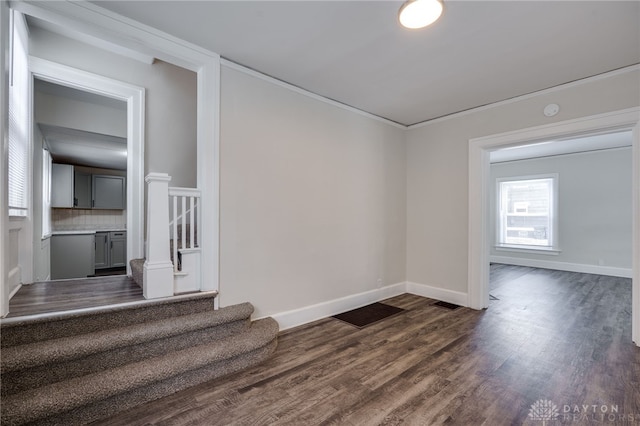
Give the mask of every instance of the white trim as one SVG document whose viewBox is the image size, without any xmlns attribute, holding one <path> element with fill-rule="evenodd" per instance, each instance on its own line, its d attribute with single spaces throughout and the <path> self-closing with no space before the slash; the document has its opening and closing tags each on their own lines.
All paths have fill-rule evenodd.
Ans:
<svg viewBox="0 0 640 426">
<path fill-rule="evenodd" d="M 524 245 L 520 246 L 504 244 L 505 245 L 495 245 L 494 248 L 497 251 L 512 252 L 527 253 L 534 254 L 551 255 L 556 256 L 560 254 L 561 250 L 556 249 L 544 246 L 537 247 Z"/>
<path fill-rule="evenodd" d="M 344 110 L 349 111 L 394 127 L 407 130 L 407 126 L 348 105 L 331 99 L 314 93 L 302 88 L 267 75 L 260 72 L 243 66 L 221 57 L 220 61 L 221 65 L 273 84 L 291 91 Z"/>
<path fill-rule="evenodd" d="M 405 289 L 406 283 L 402 282 L 361 293 L 348 296 L 293 310 L 270 315 L 274 319 L 279 323 L 281 331 L 322 319 L 343 312 L 354 309 L 379 301 L 406 293 Z"/>
<path fill-rule="evenodd" d="M 27 15 L 35 17 L 76 32 L 80 35 L 85 34 L 94 39 L 98 39 L 111 44 L 110 50 L 114 51 L 118 46 L 130 51 L 126 56 L 130 56 L 132 52 L 136 52 L 144 56 L 153 57 L 178 66 L 197 72 L 207 57 L 217 56 L 216 54 L 198 46 L 131 19 L 102 8 L 87 1 L 16 1 L 11 3 L 11 7 Z"/>
<path fill-rule="evenodd" d="M 197 185 L 201 192 L 201 210 L 199 236 L 198 240 L 201 248 L 201 291 L 219 290 L 219 223 L 220 159 L 220 68 L 219 57 L 209 59 L 199 70 L 197 78 L 197 120 L 198 124 L 197 135 Z M 218 296 L 214 300 L 214 308 L 218 309 L 221 303 Z"/>
<path fill-rule="evenodd" d="M 455 304 L 462 306 L 468 306 L 468 294 L 461 292 L 446 289 L 412 282 L 407 282 L 406 289 L 407 293 Z"/>
<path fill-rule="evenodd" d="M 10 292 L 9 297 L 10 300 L 22 287 L 23 285 L 24 284 L 20 283 Z"/>
<path fill-rule="evenodd" d="M 632 268 L 624 268 L 593 265 L 562 262 L 538 259 L 523 258 L 503 256 L 490 256 L 490 262 L 509 265 L 514 265 L 548 269 L 572 272 L 577 272 L 581 273 L 602 275 L 627 278 L 632 278 Z"/>
<path fill-rule="evenodd" d="M 376 302 L 407 293 L 452 303 L 462 306 L 468 306 L 468 294 L 411 282 L 402 282 L 380 288 L 296 309 L 269 315 L 278 322 L 281 331 L 285 330 L 335 315 L 339 313 L 354 309 Z"/>
<path fill-rule="evenodd" d="M 488 221 L 490 216 L 488 208 L 489 188 L 489 152 L 505 146 L 521 145 L 545 139 L 550 140 L 588 134 L 606 130 L 625 129 L 633 129 L 633 166 L 632 193 L 633 205 L 632 220 L 633 224 L 632 285 L 632 339 L 640 347 L 640 259 L 640 170 L 640 107 L 627 109 L 514 131 L 469 140 L 468 213 L 469 226 L 468 253 L 468 284 L 469 306 L 478 310 L 489 305 L 489 254 Z"/>
<path fill-rule="evenodd" d="M 127 102 L 127 232 L 127 272 L 131 273 L 129 259 L 142 258 L 144 255 L 144 160 L 144 145 L 145 89 L 126 83 L 32 56 L 29 59 L 29 69 L 33 77 L 81 90 L 121 100 Z"/>
<path fill-rule="evenodd" d="M 532 92 L 522 95 L 476 107 L 417 123 L 407 126 L 406 129 L 415 129 L 468 115 L 497 107 L 502 106 L 548 94 L 600 80 L 631 72 L 640 71 L 640 64 L 636 64 L 607 72 L 562 84 L 545 89 Z"/>
<path fill-rule="evenodd" d="M 632 224 L 632 340 L 640 347 L 640 117 L 638 117 L 638 123 L 633 127 L 632 164 L 632 213 L 633 217 Z"/>
</svg>

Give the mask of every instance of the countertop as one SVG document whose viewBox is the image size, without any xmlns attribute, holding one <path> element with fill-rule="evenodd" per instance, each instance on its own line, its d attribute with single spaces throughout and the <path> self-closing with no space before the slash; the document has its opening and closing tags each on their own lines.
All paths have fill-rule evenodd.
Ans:
<svg viewBox="0 0 640 426">
<path fill-rule="evenodd" d="M 102 229 L 80 230 L 56 230 L 52 231 L 52 235 L 85 235 L 94 234 L 98 232 L 126 232 L 126 229 L 118 228 L 112 229 Z"/>
</svg>

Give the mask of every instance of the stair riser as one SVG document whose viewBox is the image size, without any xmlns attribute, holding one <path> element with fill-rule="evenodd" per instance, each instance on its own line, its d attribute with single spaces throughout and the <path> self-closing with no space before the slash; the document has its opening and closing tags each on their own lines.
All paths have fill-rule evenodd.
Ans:
<svg viewBox="0 0 640 426">
<path fill-rule="evenodd" d="M 126 364 L 166 354 L 170 352 L 184 349 L 193 346 L 213 342 L 247 330 L 250 325 L 249 318 L 170 337 L 107 351 L 77 359 L 60 362 L 50 363 L 20 371 L 3 373 L 1 388 L 1 396 L 6 396 L 29 389 L 93 373 L 108 368 L 114 368 Z"/>
<path fill-rule="evenodd" d="M 214 310 L 213 300 L 215 296 L 211 297 L 157 305 L 152 304 L 139 306 L 134 309 L 116 308 L 108 312 L 91 315 L 80 315 L 76 317 L 23 324 L 2 324 L 1 347 L 7 347 L 47 340 L 94 332 L 178 316 Z"/>
<path fill-rule="evenodd" d="M 248 320 L 254 308 L 249 304 L 241 304 L 230 308 L 223 308 L 216 311 L 209 311 L 163 319 L 156 321 L 129 325 L 121 327 L 97 332 L 38 342 L 31 344 L 3 348 L 3 356 L 0 360 L 0 370 L 1 374 L 40 366 L 46 364 L 53 364 L 91 356 L 95 354 L 130 346 L 167 338 L 199 330 L 218 327 L 231 322 Z"/>
<path fill-rule="evenodd" d="M 226 360 L 218 362 L 207 367 L 195 370 L 183 375 L 169 379 L 100 401 L 57 416 L 38 421 L 30 424 L 41 426 L 57 426 L 63 424 L 67 426 L 81 425 L 98 420 L 105 419 L 122 411 L 131 409 L 137 406 L 172 394 L 190 387 L 203 384 L 207 382 L 242 370 L 259 364 L 267 359 L 275 352 L 278 341 L 274 340 L 266 346 L 245 354 Z M 211 387 L 216 385 L 212 382 Z"/>
<path fill-rule="evenodd" d="M 122 411 L 163 397 L 199 384 L 234 373 L 261 363 L 274 353 L 277 345 L 277 338 L 266 345 L 249 352 L 227 359 L 212 363 L 206 367 L 200 368 L 123 393 L 53 416 L 37 419 L 12 417 L 3 412 L 2 425 L 22 425 L 26 424 L 33 425 L 82 425 L 96 420 L 103 419 Z"/>
</svg>

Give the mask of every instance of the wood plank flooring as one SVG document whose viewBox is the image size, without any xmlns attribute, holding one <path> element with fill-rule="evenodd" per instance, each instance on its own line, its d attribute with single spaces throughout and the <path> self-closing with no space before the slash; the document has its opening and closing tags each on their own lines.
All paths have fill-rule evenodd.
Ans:
<svg viewBox="0 0 640 426">
<path fill-rule="evenodd" d="M 10 301 L 8 317 L 12 317 L 57 312 L 75 309 L 95 307 L 127 302 L 143 300 L 142 289 L 134 282 L 132 278 L 125 275 L 113 275 L 109 276 L 83 279 L 63 280 L 40 282 L 22 286 Z"/>
<path fill-rule="evenodd" d="M 335 319 L 329 318 L 280 333 L 278 350 L 268 362 L 229 377 L 209 382 L 127 411 L 96 425 L 424 425 L 540 425 L 544 423 L 529 416 L 531 405 L 542 399 L 551 401 L 558 409 L 558 418 L 545 424 L 640 424 L 640 349 L 631 342 L 631 280 L 611 277 L 499 265 L 492 265 L 491 306 L 482 312 L 463 308 L 451 310 L 433 305 L 435 300 L 407 294 L 384 301 L 407 311 L 360 330 Z"/>
</svg>

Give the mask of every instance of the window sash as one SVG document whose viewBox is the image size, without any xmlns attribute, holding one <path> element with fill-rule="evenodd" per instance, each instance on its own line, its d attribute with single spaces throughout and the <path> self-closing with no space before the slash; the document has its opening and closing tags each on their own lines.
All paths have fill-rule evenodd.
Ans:
<svg viewBox="0 0 640 426">
<path fill-rule="evenodd" d="M 553 249 L 557 246 L 555 241 L 556 225 L 556 213 L 557 175 L 538 176 L 500 179 L 497 186 L 498 196 L 497 245 L 504 247 L 521 247 L 546 250 Z"/>
</svg>

